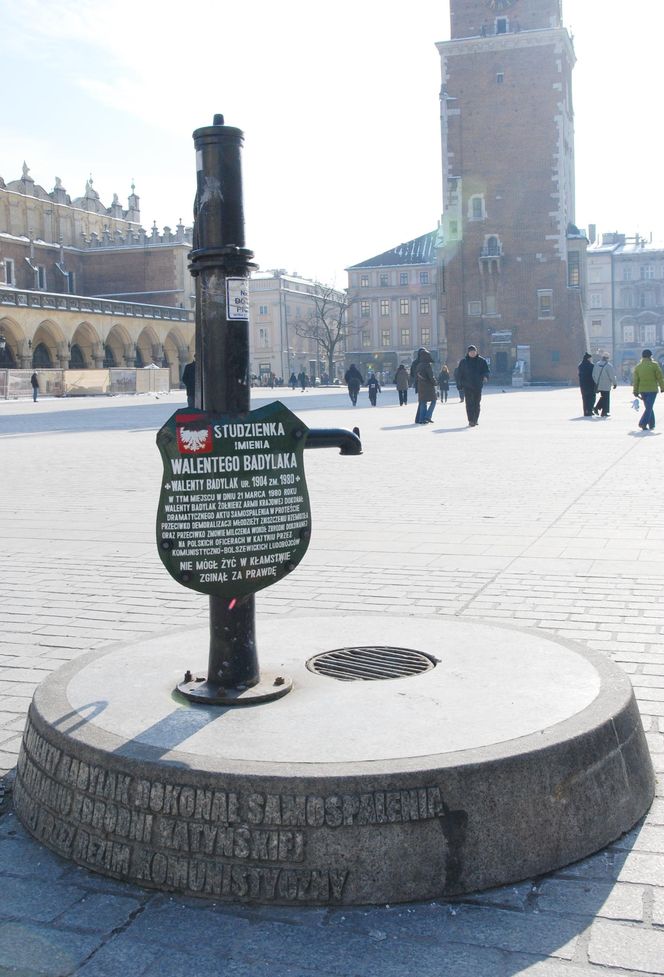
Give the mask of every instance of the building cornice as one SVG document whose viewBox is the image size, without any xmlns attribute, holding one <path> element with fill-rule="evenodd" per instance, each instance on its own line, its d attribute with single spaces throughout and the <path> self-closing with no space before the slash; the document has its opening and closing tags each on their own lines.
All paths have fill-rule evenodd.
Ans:
<svg viewBox="0 0 664 977">
<path fill-rule="evenodd" d="M 577 62 L 572 41 L 567 29 L 563 28 L 550 28 L 528 31 L 513 32 L 485 37 L 479 36 L 451 40 L 437 43 L 436 47 L 442 57 L 449 57 L 488 52 L 498 53 L 521 49 L 560 44 L 567 54 L 572 66 Z"/>
</svg>

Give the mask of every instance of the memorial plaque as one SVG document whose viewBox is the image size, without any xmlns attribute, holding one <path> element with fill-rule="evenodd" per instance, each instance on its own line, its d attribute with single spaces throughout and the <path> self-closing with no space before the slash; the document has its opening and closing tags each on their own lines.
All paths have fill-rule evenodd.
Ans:
<svg viewBox="0 0 664 977">
<path fill-rule="evenodd" d="M 164 466 L 157 520 L 157 539 L 160 558 L 171 575 L 182 585 L 203 593 L 231 598 L 246 596 L 272 584 L 293 570 L 302 559 L 309 545 L 311 516 L 302 458 L 308 429 L 283 403 L 274 402 L 235 418 L 191 409 L 177 411 L 158 432 L 157 440 Z"/>
</svg>

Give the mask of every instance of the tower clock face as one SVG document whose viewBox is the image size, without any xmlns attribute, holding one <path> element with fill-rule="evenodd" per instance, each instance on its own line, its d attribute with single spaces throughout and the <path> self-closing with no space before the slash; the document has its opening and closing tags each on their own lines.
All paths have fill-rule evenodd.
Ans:
<svg viewBox="0 0 664 977">
<path fill-rule="evenodd" d="M 513 5 L 514 0 L 488 0 L 488 4 L 491 9 L 497 11 L 507 10 L 506 9 Z"/>
</svg>

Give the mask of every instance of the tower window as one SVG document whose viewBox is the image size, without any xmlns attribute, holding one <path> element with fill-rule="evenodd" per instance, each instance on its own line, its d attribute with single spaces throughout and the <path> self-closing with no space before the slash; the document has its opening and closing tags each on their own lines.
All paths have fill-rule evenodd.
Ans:
<svg viewBox="0 0 664 977">
<path fill-rule="evenodd" d="M 4 262 L 5 274 L 5 283 L 10 286 L 15 284 L 14 267 L 14 259 L 5 258 Z"/>
<path fill-rule="evenodd" d="M 538 318 L 542 319 L 551 318 L 553 317 L 552 301 L 553 295 L 552 290 L 539 290 L 537 294 L 538 300 Z"/>
<path fill-rule="evenodd" d="M 580 253 L 577 251 L 572 251 L 568 253 L 568 287 L 579 287 L 581 283 L 580 278 Z"/>
<path fill-rule="evenodd" d="M 496 83 L 501 85 L 504 81 L 504 72 L 501 71 L 496 73 Z"/>
<path fill-rule="evenodd" d="M 508 31 L 509 22 L 507 18 L 500 17 L 496 19 L 496 34 L 506 34 Z"/>
<path fill-rule="evenodd" d="M 469 219 L 473 221 L 481 221 L 485 219 L 485 210 L 484 199 L 482 195 L 473 195 L 469 201 Z"/>
<path fill-rule="evenodd" d="M 46 288 L 46 270 L 44 266 L 37 266 L 37 285 L 38 289 L 45 290 Z"/>
</svg>

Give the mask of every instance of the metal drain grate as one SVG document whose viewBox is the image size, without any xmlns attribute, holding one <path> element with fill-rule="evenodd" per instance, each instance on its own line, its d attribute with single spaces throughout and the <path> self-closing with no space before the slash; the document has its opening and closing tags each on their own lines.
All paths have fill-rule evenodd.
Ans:
<svg viewBox="0 0 664 977">
<path fill-rule="evenodd" d="M 363 646 L 338 649 L 317 655 L 306 662 L 307 668 L 318 674 L 344 681 L 369 681 L 401 678 L 420 674 L 433 668 L 438 663 L 437 659 L 422 652 L 401 648 L 385 646 Z"/>
</svg>

